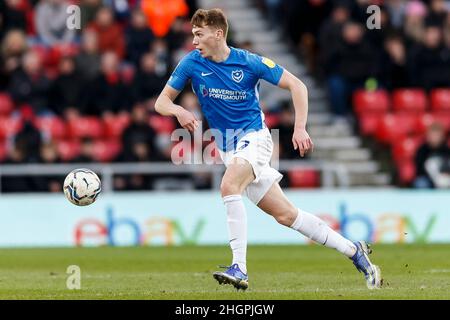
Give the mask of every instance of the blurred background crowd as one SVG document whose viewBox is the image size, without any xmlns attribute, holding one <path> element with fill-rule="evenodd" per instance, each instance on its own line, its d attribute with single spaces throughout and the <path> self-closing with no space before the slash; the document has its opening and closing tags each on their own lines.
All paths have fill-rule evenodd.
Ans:
<svg viewBox="0 0 450 320">
<path fill-rule="evenodd" d="M 198 5 L 195 0 L 5 0 L 0 2 L 0 164 L 94 162 L 136 162 L 169 161 L 174 143 L 170 141 L 170 134 L 178 125 L 175 119 L 158 115 L 154 110 L 155 100 L 179 60 L 193 49 L 190 20 Z M 403 158 L 396 165 L 410 170 L 400 184 L 407 186 L 428 187 L 439 186 L 424 167 L 425 159 L 437 153 L 448 157 L 447 133 L 450 126 L 449 112 L 450 64 L 450 2 L 445 0 L 413 1 L 252 0 L 266 15 L 273 28 L 285 34 L 293 49 L 306 64 L 310 73 L 326 86 L 334 122 L 350 122 L 361 135 L 388 144 L 401 139 L 390 132 L 377 134 L 385 115 L 395 117 L 402 111 L 401 118 L 416 117 L 410 129 L 402 131 L 401 137 L 415 142 L 407 164 Z M 291 148 L 293 109 L 289 101 L 272 106 L 263 106 L 272 112 L 267 116 L 273 127 L 280 129 L 280 159 L 293 159 L 299 156 Z M 61 177 L 24 177 L 2 177 L 2 191 L 61 191 Z M 157 176 L 132 175 L 114 177 L 115 190 L 145 190 L 155 188 Z M 366 9 L 372 3 L 381 7 L 381 29 L 368 30 Z M 202 118 L 197 99 L 187 87 L 176 101 Z M 75 4 L 81 8 L 81 30 L 67 29 L 67 6 Z M 211 187 L 211 177 L 203 174 L 185 175 L 190 188 L 204 189 Z M 391 106 L 397 90 L 415 88 L 405 93 L 399 92 L 399 101 L 412 98 L 415 102 L 423 101 L 423 105 L 410 104 Z M 252 50 L 252 42 L 235 43 L 232 24 L 228 44 Z M 410 133 L 426 114 L 428 126 L 411 138 Z M 443 101 L 441 110 L 433 105 Z M 396 117 L 393 125 L 397 129 L 399 121 Z M 440 111 L 430 115 L 430 109 Z"/>
</svg>

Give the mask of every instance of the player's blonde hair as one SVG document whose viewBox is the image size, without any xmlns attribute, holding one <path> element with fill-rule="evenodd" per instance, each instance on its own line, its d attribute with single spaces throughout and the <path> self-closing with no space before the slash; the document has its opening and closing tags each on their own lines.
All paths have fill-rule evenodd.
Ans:
<svg viewBox="0 0 450 320">
<path fill-rule="evenodd" d="M 202 9 L 198 9 L 194 14 L 191 20 L 191 25 L 201 27 L 209 26 L 217 29 L 221 29 L 223 32 L 225 40 L 228 32 L 228 24 L 227 19 L 223 11 L 219 8 L 209 9 L 210 10 Z"/>
</svg>

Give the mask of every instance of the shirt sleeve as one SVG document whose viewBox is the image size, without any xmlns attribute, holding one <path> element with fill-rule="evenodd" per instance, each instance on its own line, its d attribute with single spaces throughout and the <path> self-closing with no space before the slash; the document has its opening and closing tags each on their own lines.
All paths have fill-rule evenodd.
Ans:
<svg viewBox="0 0 450 320">
<path fill-rule="evenodd" d="M 177 90 L 180 91 L 185 87 L 186 83 L 191 77 L 190 69 L 191 71 L 192 69 L 192 59 L 189 58 L 191 57 L 185 56 L 178 64 L 177 66 L 170 77 L 167 83 L 168 85 Z"/>
<path fill-rule="evenodd" d="M 274 85 L 278 85 L 284 70 L 281 66 L 277 64 L 269 58 L 263 57 L 252 53 L 248 56 L 250 57 L 250 62 L 253 68 L 256 72 L 260 79 L 263 79 Z"/>
</svg>

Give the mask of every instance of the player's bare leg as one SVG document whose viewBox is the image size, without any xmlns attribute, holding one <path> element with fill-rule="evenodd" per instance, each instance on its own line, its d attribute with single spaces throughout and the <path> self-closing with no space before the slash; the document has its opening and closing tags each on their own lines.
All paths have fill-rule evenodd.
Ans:
<svg viewBox="0 0 450 320">
<path fill-rule="evenodd" d="M 258 207 L 270 215 L 274 217 L 276 221 L 301 233 L 316 242 L 339 251 L 351 259 L 359 272 L 363 272 L 365 276 L 368 289 L 378 288 L 382 285 L 381 274 L 379 267 L 371 263 L 368 256 L 372 251 L 369 246 L 364 241 L 360 241 L 353 243 L 329 227 L 326 223 L 316 216 L 295 207 L 284 194 L 278 183 L 274 183 L 258 204 Z"/>
<path fill-rule="evenodd" d="M 230 245 L 233 255 L 233 260 L 231 265 L 225 272 L 215 272 L 212 276 L 221 284 L 232 284 L 238 289 L 247 289 L 248 285 L 248 280 L 246 266 L 247 236 L 247 220 L 246 211 L 242 199 L 242 194 L 245 188 L 255 179 L 252 167 L 249 162 L 241 158 L 234 158 L 227 168 L 223 177 L 221 185 L 221 193 L 227 212 L 227 222 Z"/>
</svg>

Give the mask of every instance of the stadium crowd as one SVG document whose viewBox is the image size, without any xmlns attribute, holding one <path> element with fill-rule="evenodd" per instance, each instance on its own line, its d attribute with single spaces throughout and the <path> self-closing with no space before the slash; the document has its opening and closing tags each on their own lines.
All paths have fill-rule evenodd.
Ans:
<svg viewBox="0 0 450 320">
<path fill-rule="evenodd" d="M 170 133 L 179 125 L 173 119 L 155 114 L 154 101 L 181 57 L 193 49 L 189 18 L 198 7 L 195 0 L 6 0 L 0 3 L 0 163 L 128 162 L 169 161 L 174 143 L 170 141 Z M 267 15 L 272 27 L 288 35 L 294 47 L 306 62 L 310 72 L 318 77 L 328 87 L 330 103 L 337 122 L 356 118 L 353 103 L 354 94 L 359 88 L 393 90 L 408 87 L 419 87 L 428 92 L 436 88 L 450 87 L 450 2 L 445 0 L 413 1 L 395 0 L 304 0 L 253 0 Z M 267 108 L 276 113 L 267 115 L 270 123 L 280 129 L 280 158 L 298 158 L 289 143 L 293 121 L 293 107 L 287 102 Z M 60 191 L 60 177 L 24 178 L 2 178 L 2 191 Z M 137 190 L 153 188 L 157 177 L 137 176 L 115 176 L 114 187 L 118 190 Z M 367 9 L 372 3 L 381 6 L 381 29 L 367 30 Z M 81 9 L 81 27 L 78 31 L 67 28 L 67 6 L 77 4 Z M 179 97 L 180 104 L 202 117 L 196 99 L 188 87 Z M 199 174 L 184 176 L 192 188 L 208 188 L 211 184 L 211 177 Z M 229 44 L 250 49 L 252 43 L 237 44 L 233 42 L 231 25 Z M 316 174 L 311 186 L 318 186 L 319 180 Z"/>
<path fill-rule="evenodd" d="M 0 67 L 0 161 L 5 164 L 83 162 L 129 162 L 166 161 L 170 160 L 172 144 L 170 134 L 177 124 L 174 120 L 157 115 L 154 110 L 154 102 L 174 67 L 182 56 L 192 49 L 189 18 L 197 8 L 195 1 L 176 0 L 166 1 L 123 1 L 81 0 L 77 1 L 55 0 L 7 0 L 0 3 L 0 40 L 1 44 Z M 2 191 L 61 191 L 61 177 L 23 177 L 2 177 Z M 143 175 L 115 177 L 115 189 L 148 189 L 152 187 L 152 179 Z M 78 5 L 82 14 L 80 29 L 67 28 L 68 17 L 67 8 L 72 4 Z M 181 103 L 200 114 L 197 101 L 187 89 L 180 97 Z M 200 176 L 193 187 L 202 188 L 208 185 L 209 181 Z"/>
<path fill-rule="evenodd" d="M 440 174 L 450 178 L 449 162 L 450 98 L 450 0 L 307 0 L 303 1 L 279 0 L 254 0 L 266 13 L 273 26 L 288 34 L 294 49 L 306 62 L 309 71 L 317 76 L 328 90 L 329 103 L 336 122 L 350 123 L 363 135 L 375 140 L 390 149 L 395 181 L 399 186 L 430 187 L 445 187 L 443 183 L 437 183 L 423 165 L 428 158 L 441 158 Z M 373 9 L 367 10 L 372 5 L 376 5 L 380 10 Z"/>
</svg>

